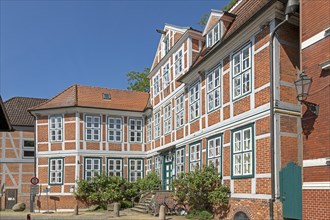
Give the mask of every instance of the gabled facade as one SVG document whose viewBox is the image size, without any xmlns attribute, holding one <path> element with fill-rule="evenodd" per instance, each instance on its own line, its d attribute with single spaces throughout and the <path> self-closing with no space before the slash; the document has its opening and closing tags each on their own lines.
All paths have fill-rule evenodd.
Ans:
<svg viewBox="0 0 330 220">
<path fill-rule="evenodd" d="M 5 193 L 1 196 L 0 209 L 11 209 L 13 205 L 19 202 L 24 202 L 29 208 L 31 178 L 36 175 L 34 164 L 35 147 L 34 134 L 34 118 L 29 113 L 27 109 L 46 101 L 46 99 L 31 98 L 23 97 L 14 97 L 4 102 L 2 106 L 6 112 L 7 118 L 11 129 L 7 131 L 1 130 L 0 134 L 1 158 L 0 162 L 1 190 L 0 194 Z"/>
</svg>

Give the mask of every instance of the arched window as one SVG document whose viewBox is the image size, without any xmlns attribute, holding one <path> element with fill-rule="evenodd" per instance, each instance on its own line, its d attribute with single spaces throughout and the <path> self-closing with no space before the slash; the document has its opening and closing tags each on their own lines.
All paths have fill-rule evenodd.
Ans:
<svg viewBox="0 0 330 220">
<path fill-rule="evenodd" d="M 237 212 L 234 217 L 234 220 L 250 220 L 248 216 L 243 212 Z"/>
</svg>

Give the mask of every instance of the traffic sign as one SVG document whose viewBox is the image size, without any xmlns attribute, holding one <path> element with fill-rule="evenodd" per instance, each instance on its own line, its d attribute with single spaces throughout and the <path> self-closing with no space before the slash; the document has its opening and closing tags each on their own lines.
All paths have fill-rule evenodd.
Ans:
<svg viewBox="0 0 330 220">
<path fill-rule="evenodd" d="M 33 185 L 37 185 L 39 183 L 39 179 L 36 177 L 32 177 L 30 181 Z"/>
</svg>

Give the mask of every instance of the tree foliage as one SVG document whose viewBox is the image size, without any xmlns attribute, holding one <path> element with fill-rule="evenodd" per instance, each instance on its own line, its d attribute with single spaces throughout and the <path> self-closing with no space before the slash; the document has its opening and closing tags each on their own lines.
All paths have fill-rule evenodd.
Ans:
<svg viewBox="0 0 330 220">
<path fill-rule="evenodd" d="M 228 195 L 229 191 L 228 187 L 221 184 L 221 179 L 215 167 L 211 165 L 212 166 L 205 166 L 203 170 L 198 169 L 192 172 L 179 176 L 177 179 L 173 180 L 174 196 L 178 203 L 182 203 L 187 205 L 193 210 L 207 211 L 212 212 L 215 206 L 220 206 L 227 205 L 229 200 Z"/>
<path fill-rule="evenodd" d="M 222 10 L 227 11 L 228 11 L 239 1 L 237 0 L 231 0 L 228 4 L 222 7 Z"/>
<path fill-rule="evenodd" d="M 143 72 L 131 71 L 128 73 L 127 74 L 127 78 L 129 86 L 128 85 L 127 89 L 137 91 L 149 92 L 150 83 L 148 78 L 147 77 L 150 71 L 150 68 L 145 68 Z"/>
</svg>

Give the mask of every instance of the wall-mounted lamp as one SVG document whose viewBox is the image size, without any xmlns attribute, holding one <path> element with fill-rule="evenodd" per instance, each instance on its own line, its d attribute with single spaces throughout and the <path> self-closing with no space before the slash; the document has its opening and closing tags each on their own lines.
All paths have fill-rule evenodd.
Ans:
<svg viewBox="0 0 330 220">
<path fill-rule="evenodd" d="M 300 75 L 299 79 L 294 82 L 297 92 L 297 97 L 298 101 L 306 106 L 308 110 L 315 114 L 316 116 L 318 115 L 319 107 L 317 104 L 306 101 L 307 97 L 308 97 L 310 88 L 312 83 L 312 78 L 308 77 L 303 71 Z"/>
</svg>

